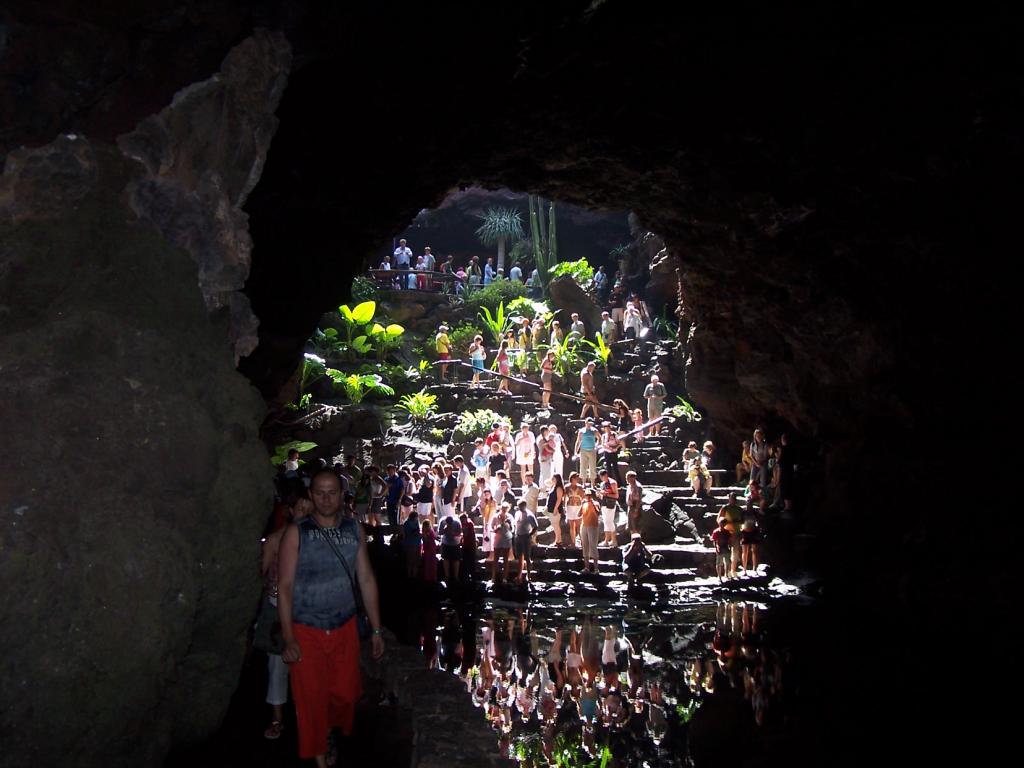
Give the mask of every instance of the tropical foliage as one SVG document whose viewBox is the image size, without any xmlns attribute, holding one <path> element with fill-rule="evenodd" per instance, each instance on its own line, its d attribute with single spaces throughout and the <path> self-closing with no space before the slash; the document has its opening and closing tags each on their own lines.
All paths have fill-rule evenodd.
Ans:
<svg viewBox="0 0 1024 768">
<path fill-rule="evenodd" d="M 454 431 L 454 440 L 462 442 L 474 440 L 478 437 L 483 437 L 490 432 L 494 423 L 501 423 L 511 428 L 511 418 L 501 415 L 489 409 L 479 409 L 470 411 L 464 411 L 460 415 Z"/>
<path fill-rule="evenodd" d="M 684 418 L 689 422 L 698 422 L 702 420 L 702 414 L 698 411 L 687 401 L 681 396 L 676 397 L 680 404 L 669 407 L 665 411 L 666 414 L 679 418 Z"/>
<path fill-rule="evenodd" d="M 296 441 L 293 441 L 276 446 L 274 453 L 271 457 L 271 463 L 276 466 L 282 464 L 287 460 L 288 454 L 293 449 L 299 451 L 300 454 L 316 448 L 318 444 L 314 442 Z M 300 465 L 305 462 L 299 460 Z"/>
<path fill-rule="evenodd" d="M 527 296 L 528 289 L 523 283 L 509 280 L 498 280 L 489 285 L 469 293 L 464 299 L 464 307 L 468 315 L 475 315 L 482 307 L 487 307 L 493 310 L 501 303 L 510 304 L 514 299 Z"/>
<path fill-rule="evenodd" d="M 570 333 L 561 343 L 556 342 L 538 347 L 543 351 L 550 350 L 554 352 L 553 368 L 556 374 L 562 377 L 568 377 L 580 371 L 584 362 L 583 358 L 580 353 L 580 348 L 574 337 Z"/>
<path fill-rule="evenodd" d="M 504 265 L 507 242 L 523 238 L 524 232 L 519 211 L 512 208 L 488 208 L 481 217 L 482 222 L 476 233 L 482 244 L 489 246 L 497 245 L 497 257 L 496 266 L 499 273 L 504 275 Z"/>
<path fill-rule="evenodd" d="M 431 417 L 436 411 L 438 397 L 423 389 L 418 392 L 406 395 L 399 399 L 398 407 L 406 411 L 414 421 L 423 421 Z"/>
<path fill-rule="evenodd" d="M 593 278 L 594 270 L 585 257 L 578 260 L 569 262 L 561 262 L 553 266 L 550 271 L 551 279 L 563 275 L 570 275 L 579 286 L 584 287 L 589 286 Z"/>
<path fill-rule="evenodd" d="M 452 351 L 452 357 L 458 359 L 463 359 L 468 357 L 469 351 L 469 347 L 474 337 L 478 334 L 482 334 L 477 325 L 466 323 L 458 326 L 449 332 L 449 339 L 451 343 Z"/>
<path fill-rule="evenodd" d="M 495 341 L 495 345 L 499 345 L 506 332 L 512 327 L 512 318 L 510 314 L 506 314 L 504 302 L 501 302 L 493 315 L 487 307 L 482 307 L 478 316 L 487 331 L 491 334 Z"/>
<path fill-rule="evenodd" d="M 608 346 L 600 332 L 594 333 L 595 341 L 583 339 L 582 343 L 592 350 L 593 354 L 593 359 L 601 366 L 607 370 L 609 362 L 612 356 L 612 349 Z"/>
<path fill-rule="evenodd" d="M 537 301 L 527 297 L 519 297 L 511 301 L 507 306 L 507 310 L 511 316 L 527 317 L 532 320 L 538 317 L 543 321 L 546 322 L 550 319 L 553 313 L 547 303 L 543 301 Z"/>
<path fill-rule="evenodd" d="M 378 287 L 374 281 L 365 276 L 356 276 L 353 280 L 351 290 L 351 294 L 353 302 L 359 302 L 376 301 L 378 297 L 379 293 Z"/>
<path fill-rule="evenodd" d="M 375 322 L 373 326 L 367 329 L 367 335 L 372 339 L 376 346 L 378 353 L 378 358 L 382 363 L 389 353 L 401 345 L 401 338 L 405 331 L 403 326 L 396 324 L 391 324 L 384 326 Z"/>
<path fill-rule="evenodd" d="M 390 395 L 394 395 L 394 389 L 383 382 L 382 378 L 376 374 L 347 374 L 336 369 L 328 368 L 325 372 L 337 388 L 342 389 L 349 400 L 354 404 L 361 403 L 365 396 L 371 393 Z"/>
</svg>

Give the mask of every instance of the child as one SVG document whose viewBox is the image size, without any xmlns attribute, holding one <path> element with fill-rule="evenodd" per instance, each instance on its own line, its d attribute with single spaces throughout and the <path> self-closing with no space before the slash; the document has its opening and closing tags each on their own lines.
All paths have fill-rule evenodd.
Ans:
<svg viewBox="0 0 1024 768">
<path fill-rule="evenodd" d="M 509 357 L 507 349 L 508 345 L 506 340 L 503 339 L 499 347 L 496 358 L 498 365 L 498 372 L 503 377 L 507 377 L 510 373 L 510 366 Z M 509 393 L 509 380 L 506 378 L 500 378 L 498 384 L 497 391 L 502 392 Z"/>
<path fill-rule="evenodd" d="M 486 354 L 482 336 L 476 334 L 469 348 L 469 352 L 473 367 L 474 372 L 471 386 L 478 387 L 480 383 L 480 374 L 484 369 L 484 362 Z"/>
<path fill-rule="evenodd" d="M 732 535 L 728 528 L 728 519 L 724 516 L 719 516 L 718 527 L 710 534 L 716 549 L 716 572 L 721 582 L 731 574 L 731 563 Z"/>
<path fill-rule="evenodd" d="M 489 453 L 482 437 L 474 440 L 475 448 L 472 458 L 472 462 L 475 469 L 475 474 L 476 478 L 480 478 L 489 479 Z"/>
<path fill-rule="evenodd" d="M 634 438 L 637 445 L 643 443 L 644 434 L 644 430 L 639 429 L 644 423 L 643 413 L 641 409 L 637 408 L 632 411 L 633 430 L 639 430 L 635 433 Z"/>
</svg>

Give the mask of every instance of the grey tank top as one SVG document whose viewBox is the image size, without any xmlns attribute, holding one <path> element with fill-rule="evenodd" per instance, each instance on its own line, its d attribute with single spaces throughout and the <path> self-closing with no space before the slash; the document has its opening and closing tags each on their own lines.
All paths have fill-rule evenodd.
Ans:
<svg viewBox="0 0 1024 768">
<path fill-rule="evenodd" d="M 308 518 L 298 522 L 299 538 L 299 551 L 293 590 L 293 622 L 325 630 L 339 628 L 356 614 L 353 584 L 325 536 L 329 536 L 334 546 L 343 557 L 354 581 L 356 574 L 356 557 L 359 545 L 357 522 L 349 518 L 340 518 L 337 527 L 321 528 Z"/>
</svg>

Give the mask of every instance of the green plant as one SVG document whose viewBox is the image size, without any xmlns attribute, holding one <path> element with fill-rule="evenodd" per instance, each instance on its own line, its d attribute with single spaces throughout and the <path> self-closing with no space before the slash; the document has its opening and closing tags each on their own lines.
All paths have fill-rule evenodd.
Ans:
<svg viewBox="0 0 1024 768">
<path fill-rule="evenodd" d="M 449 332 L 449 339 L 451 343 L 453 358 L 460 359 L 468 357 L 469 346 L 475 336 L 481 333 L 477 326 L 473 324 L 467 323 L 458 326 Z M 428 365 L 425 361 L 421 361 Z"/>
<path fill-rule="evenodd" d="M 398 403 L 398 407 L 408 412 L 412 420 L 417 421 L 427 420 L 436 410 L 438 396 L 427 392 L 422 388 L 419 392 L 403 396 Z"/>
<path fill-rule="evenodd" d="M 553 313 L 547 303 L 543 301 L 537 301 L 527 297 L 520 297 L 512 300 L 507 306 L 507 310 L 511 316 L 527 317 L 531 321 L 538 317 L 543 321 L 547 323 Z"/>
<path fill-rule="evenodd" d="M 564 378 L 580 372 L 583 364 L 583 359 L 573 336 L 570 334 L 564 338 L 561 343 L 557 342 L 539 346 L 540 351 L 549 350 L 554 351 L 554 358 L 553 365 L 555 373 Z"/>
<path fill-rule="evenodd" d="M 353 340 L 353 334 L 357 326 L 364 326 L 372 321 L 376 309 L 376 305 L 375 301 L 365 301 L 351 308 L 347 305 L 342 305 L 338 307 L 338 311 L 346 332 L 346 342 L 351 345 Z"/>
<path fill-rule="evenodd" d="M 300 377 L 299 388 L 300 395 L 306 393 L 313 384 L 325 374 L 325 360 L 318 356 L 307 352 L 304 356 L 302 373 Z"/>
<path fill-rule="evenodd" d="M 698 422 L 702 420 L 702 414 L 698 411 L 687 401 L 681 396 L 676 397 L 680 404 L 672 406 L 665 410 L 665 414 L 680 418 L 684 418 L 689 422 Z"/>
<path fill-rule="evenodd" d="M 482 307 L 478 316 L 481 320 L 486 330 L 490 332 L 494 339 L 496 345 L 500 345 L 501 341 L 505 334 L 512 327 L 512 320 L 511 315 L 506 315 L 504 302 L 501 302 L 493 315 L 487 307 Z"/>
<path fill-rule="evenodd" d="M 547 228 L 545 228 L 543 202 L 538 196 L 530 195 L 528 200 L 530 213 L 531 238 L 534 263 L 537 269 L 541 287 L 546 292 L 551 276 L 551 269 L 558 262 L 557 251 L 555 207 L 554 201 L 550 202 Z"/>
<path fill-rule="evenodd" d="M 507 241 L 521 239 L 524 235 L 520 213 L 512 208 L 488 208 L 481 217 L 482 223 L 475 232 L 483 245 L 489 246 L 497 245 L 497 259 L 496 266 L 499 274 L 504 274 L 505 251 Z"/>
<path fill-rule="evenodd" d="M 594 270 L 585 257 L 575 261 L 558 263 L 551 268 L 550 273 L 552 279 L 564 275 L 570 275 L 579 286 L 584 287 L 588 287 L 593 278 Z"/>
<path fill-rule="evenodd" d="M 299 399 L 298 403 L 289 403 L 284 406 L 286 410 L 294 412 L 301 411 L 308 411 L 311 405 L 311 393 L 304 393 Z"/>
<path fill-rule="evenodd" d="M 382 363 L 387 355 L 396 348 L 401 345 L 401 338 L 405 331 L 403 326 L 396 324 L 391 324 L 384 326 L 379 323 L 375 323 L 368 331 L 369 337 L 375 341 L 378 354 L 378 358 Z"/>
<path fill-rule="evenodd" d="M 293 449 L 299 451 L 300 454 L 316 448 L 318 444 L 314 442 L 292 441 L 287 443 L 276 446 L 274 453 L 271 457 L 271 463 L 276 466 L 282 464 L 287 460 L 288 454 Z M 299 464 L 305 463 L 300 459 Z"/>
<path fill-rule="evenodd" d="M 612 356 L 612 349 L 608 346 L 600 332 L 594 333 L 595 339 L 593 342 L 585 339 L 581 340 L 583 344 L 590 348 L 593 353 L 595 361 L 607 371 L 609 361 Z"/>
<path fill-rule="evenodd" d="M 439 428 L 431 428 L 428 433 L 435 443 L 441 443 L 445 442 L 445 434 L 443 430 Z"/>
<path fill-rule="evenodd" d="M 653 325 L 655 332 L 667 338 L 678 338 L 679 325 L 677 320 L 672 319 L 667 306 L 664 306 L 660 315 L 654 318 Z"/>
<path fill-rule="evenodd" d="M 367 277 L 361 275 L 355 277 L 352 282 L 351 293 L 352 301 L 360 303 L 370 301 L 376 301 L 379 295 L 379 291 L 375 282 Z"/>
<path fill-rule="evenodd" d="M 529 289 L 522 283 L 509 280 L 498 280 L 485 287 L 480 288 L 465 296 L 463 305 L 468 316 L 474 316 L 483 307 L 494 309 L 501 303 L 510 304 L 514 299 L 526 296 Z"/>
<path fill-rule="evenodd" d="M 676 708 L 676 713 L 681 723 L 685 724 L 690 722 L 694 715 L 701 705 L 702 701 L 700 699 L 694 698 L 687 705 L 679 704 Z"/>
<path fill-rule="evenodd" d="M 454 439 L 459 442 L 473 441 L 476 437 L 484 437 L 491 429 L 494 423 L 501 423 L 511 428 L 511 418 L 501 415 L 489 409 L 478 409 L 471 411 L 464 411 L 460 415 L 454 431 Z"/>
<path fill-rule="evenodd" d="M 384 383 L 379 375 L 373 374 L 346 374 L 341 371 L 329 368 L 324 372 L 332 380 L 335 386 L 343 389 L 347 398 L 354 404 L 360 403 L 367 394 L 374 393 L 393 395 L 395 390 Z"/>
</svg>

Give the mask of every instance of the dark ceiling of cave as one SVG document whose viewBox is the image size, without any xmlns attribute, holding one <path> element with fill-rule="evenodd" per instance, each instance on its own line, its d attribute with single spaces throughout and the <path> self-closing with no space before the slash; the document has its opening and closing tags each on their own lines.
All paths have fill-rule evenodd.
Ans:
<svg viewBox="0 0 1024 768">
<path fill-rule="evenodd" d="M 461 183 L 532 191 L 585 207 L 635 211 L 644 226 L 661 234 L 680 261 L 690 318 L 700 327 L 692 353 L 701 373 L 690 385 L 709 401 L 749 401 L 752 412 L 778 411 L 792 424 L 823 433 L 851 428 L 853 418 L 830 404 L 854 387 L 879 412 L 905 421 L 912 382 L 934 364 L 920 350 L 942 347 L 943 338 L 907 295 L 954 303 L 962 255 L 985 247 L 986 224 L 1008 212 L 1004 169 L 1019 165 L 1021 82 L 1017 26 L 1006 12 L 915 11 L 856 2 L 802 6 L 731 2 L 700 6 L 627 2 L 526 2 L 511 4 L 335 4 L 296 0 L 157 2 L 6 4 L 0 10 L 0 150 L 49 141 L 62 130 L 110 140 L 169 101 L 174 91 L 215 71 L 225 52 L 257 26 L 284 29 L 296 53 L 264 173 L 247 204 L 255 251 L 246 291 L 260 320 L 260 346 L 240 366 L 269 398 L 280 389 L 321 312 L 345 297 L 352 273 L 372 251 Z M 781 368 L 764 382 L 756 374 L 767 363 Z"/>
</svg>

